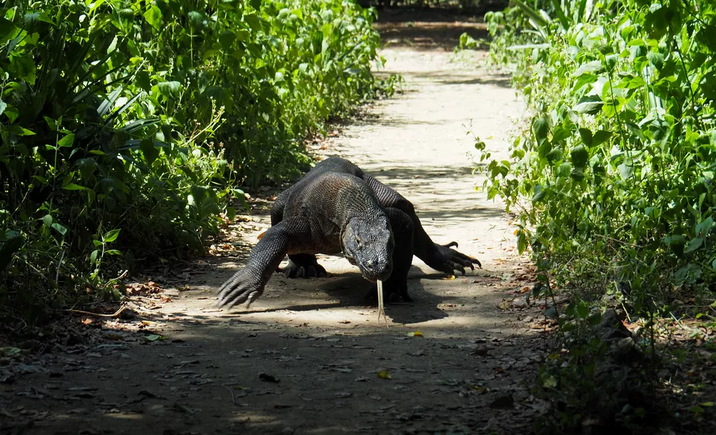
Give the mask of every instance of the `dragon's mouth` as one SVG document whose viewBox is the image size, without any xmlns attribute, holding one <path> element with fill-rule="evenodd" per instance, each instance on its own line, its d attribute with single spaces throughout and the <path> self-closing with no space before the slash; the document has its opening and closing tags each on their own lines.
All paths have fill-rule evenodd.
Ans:
<svg viewBox="0 0 716 435">
<path fill-rule="evenodd" d="M 388 279 L 392 272 L 392 264 L 389 264 L 376 271 L 375 268 L 370 269 L 362 267 L 359 265 L 363 278 L 371 282 L 375 282 L 378 280 L 384 281 Z"/>
</svg>

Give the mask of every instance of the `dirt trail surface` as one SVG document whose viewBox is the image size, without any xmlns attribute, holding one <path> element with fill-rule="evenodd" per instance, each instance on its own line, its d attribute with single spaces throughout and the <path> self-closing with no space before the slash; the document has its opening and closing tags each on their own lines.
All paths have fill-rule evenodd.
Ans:
<svg viewBox="0 0 716 435">
<path fill-rule="evenodd" d="M 331 276 L 321 279 L 291 280 L 275 273 L 264 294 L 250 309 L 218 310 L 213 307 L 216 289 L 240 267 L 258 234 L 270 226 L 266 202 L 254 202 L 254 212 L 233 225 L 242 229 L 231 242 L 239 255 L 212 258 L 192 268 L 167 273 L 190 278 L 186 287 L 167 291 L 135 307 L 136 317 L 128 319 L 76 317 L 101 331 L 90 340 L 69 338 L 62 348 L 20 368 L 24 373 L 1 385 L 0 432 L 50 434 L 207 434 L 211 433 L 310 434 L 527 433 L 538 406 L 522 382 L 531 379 L 543 354 L 543 326 L 536 312 L 522 311 L 524 296 L 513 293 L 530 284 L 528 268 L 515 257 L 513 231 L 500 203 L 489 201 L 473 188 L 483 180 L 471 174 L 472 131 L 485 140 L 494 157 L 506 154 L 508 132 L 522 109 L 505 77 L 455 60 L 447 50 L 403 48 L 399 40 L 381 53 L 388 61 L 385 72 L 399 72 L 406 80 L 405 92 L 375 105 L 330 141 L 321 144 L 321 155 L 339 154 L 412 200 L 427 231 L 438 244 L 458 240 L 460 251 L 480 258 L 484 268 L 450 280 L 415 259 L 408 283 L 414 303 L 387 305 L 388 326 L 378 320 L 376 304 L 363 299 L 370 286 L 348 262 L 338 257 L 318 257 Z"/>
</svg>

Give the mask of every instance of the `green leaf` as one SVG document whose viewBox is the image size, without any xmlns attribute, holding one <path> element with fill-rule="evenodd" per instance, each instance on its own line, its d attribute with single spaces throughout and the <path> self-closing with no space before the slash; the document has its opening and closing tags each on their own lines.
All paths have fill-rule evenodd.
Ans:
<svg viewBox="0 0 716 435">
<path fill-rule="evenodd" d="M 563 153 L 561 149 L 555 148 L 548 153 L 547 153 L 546 157 L 550 163 L 557 161 L 561 161 L 563 158 Z"/>
<path fill-rule="evenodd" d="M 68 133 L 61 139 L 60 139 L 58 143 L 58 147 L 62 148 L 63 147 L 70 147 L 74 144 L 75 134 L 73 133 Z"/>
<path fill-rule="evenodd" d="M 16 108 L 12 106 L 7 106 L 4 112 L 5 116 L 9 119 L 10 123 L 14 123 L 17 118 L 19 115 L 19 110 Z"/>
<path fill-rule="evenodd" d="M 549 125 L 547 121 L 544 117 L 540 117 L 535 119 L 532 126 L 534 131 L 535 137 L 540 145 L 546 139 L 549 132 Z"/>
<path fill-rule="evenodd" d="M 696 238 L 691 239 L 687 245 L 684 251 L 684 254 L 687 254 L 696 250 L 700 248 L 704 242 L 704 238 L 698 237 L 694 237 Z"/>
<path fill-rule="evenodd" d="M 179 98 L 179 93 L 181 86 L 180 82 L 176 81 L 166 81 L 164 82 L 157 83 L 157 87 L 161 95 L 162 95 L 168 98 Z"/>
<path fill-rule="evenodd" d="M 590 62 L 583 64 L 575 71 L 573 75 L 577 77 L 587 73 L 598 73 L 603 71 L 604 69 L 602 62 L 598 60 L 595 60 Z"/>
<path fill-rule="evenodd" d="M 17 79 L 25 81 L 31 85 L 35 84 L 37 68 L 33 60 L 29 55 L 21 57 L 10 57 L 9 71 L 14 74 Z"/>
<path fill-rule="evenodd" d="M 586 167 L 586 165 L 589 159 L 589 153 L 586 148 L 582 145 L 578 145 L 570 150 L 570 154 L 573 165 L 577 168 L 582 168 Z"/>
<path fill-rule="evenodd" d="M 572 132 L 570 129 L 562 127 L 557 127 L 553 132 L 552 142 L 557 143 L 563 141 L 568 138 L 572 136 Z"/>
<path fill-rule="evenodd" d="M 141 150 L 148 165 L 151 166 L 154 161 L 158 158 L 159 154 L 159 150 L 155 147 L 153 142 L 151 138 L 146 138 L 140 141 L 139 146 Z"/>
<path fill-rule="evenodd" d="M 68 231 L 66 227 L 62 226 L 61 224 L 57 222 L 53 222 L 51 226 L 51 227 L 57 231 L 63 236 L 65 236 L 67 232 Z"/>
<path fill-rule="evenodd" d="M 36 134 L 32 131 L 18 125 L 7 125 L 5 126 L 0 126 L 2 129 L 18 136 L 31 136 Z"/>
<path fill-rule="evenodd" d="M 525 16 L 532 20 L 537 26 L 542 27 L 547 27 L 548 23 L 539 13 L 526 4 L 519 0 L 513 0 L 514 4 L 515 4 L 521 9 Z"/>
<path fill-rule="evenodd" d="M 561 6 L 560 0 L 552 0 L 552 4 L 553 8 L 557 14 L 563 29 L 567 30 L 568 29 L 570 28 L 570 21 L 566 16 Z"/>
<path fill-rule="evenodd" d="M 663 54 L 653 51 L 651 51 L 647 53 L 647 58 L 652 65 L 658 70 L 661 70 L 664 64 L 665 57 Z"/>
<path fill-rule="evenodd" d="M 83 186 L 73 183 L 70 183 L 62 187 L 62 189 L 70 191 L 85 190 L 89 190 L 87 187 Z"/>
<path fill-rule="evenodd" d="M 237 37 L 235 33 L 230 30 L 224 30 L 219 36 L 219 40 L 222 46 L 225 51 L 229 51 Z"/>
<path fill-rule="evenodd" d="M 0 100 L 0 115 L 2 115 L 3 114 L 8 105 L 1 99 Z"/>
<path fill-rule="evenodd" d="M 528 246 L 527 239 L 525 235 L 524 230 L 520 230 L 518 233 L 518 238 L 517 242 L 518 252 L 520 254 L 524 253 Z"/>
<path fill-rule="evenodd" d="M 577 316 L 581 319 L 585 319 L 588 317 L 589 313 L 589 307 L 587 303 L 585 302 L 580 302 L 576 307 L 576 312 Z"/>
<path fill-rule="evenodd" d="M 160 30 L 162 22 L 162 13 L 157 5 L 152 5 L 144 14 L 145 20 L 156 30 Z"/>
<path fill-rule="evenodd" d="M 704 238 L 707 237 L 712 227 L 713 227 L 714 221 L 711 217 L 708 217 L 708 218 L 704 220 L 696 226 L 696 236 Z"/>
<path fill-rule="evenodd" d="M 574 108 L 575 111 L 579 113 L 595 114 L 599 112 L 604 104 L 600 96 L 596 95 L 589 95 L 581 98 L 578 103 Z"/>
<path fill-rule="evenodd" d="M 623 163 L 617 166 L 618 171 L 624 180 L 631 178 L 633 174 L 633 167 L 634 166 Z"/>
<path fill-rule="evenodd" d="M 533 189 L 534 195 L 533 193 L 532 201 L 534 202 L 538 202 L 542 200 L 545 196 L 546 194 L 546 190 L 544 190 L 540 184 L 536 184 Z"/>
<path fill-rule="evenodd" d="M 612 133 L 608 131 L 602 130 L 598 130 L 598 131 L 594 133 L 591 144 L 592 147 L 595 147 L 604 143 L 608 141 L 612 135 Z"/>
<path fill-rule="evenodd" d="M 42 218 L 43 224 L 45 227 L 50 228 L 53 222 L 53 218 L 49 213 Z"/>
<path fill-rule="evenodd" d="M 582 142 L 587 146 L 591 146 L 593 137 L 592 136 L 592 131 L 587 128 L 580 128 L 579 131 Z"/>
<path fill-rule="evenodd" d="M 558 177 L 562 177 L 564 178 L 570 175 L 570 174 L 572 170 L 572 165 L 568 162 L 563 162 L 559 167 L 557 172 L 558 176 Z"/>
<path fill-rule="evenodd" d="M 117 238 L 119 234 L 121 229 L 113 229 L 105 234 L 103 237 L 103 241 L 106 243 L 110 243 L 115 241 Z"/>
</svg>

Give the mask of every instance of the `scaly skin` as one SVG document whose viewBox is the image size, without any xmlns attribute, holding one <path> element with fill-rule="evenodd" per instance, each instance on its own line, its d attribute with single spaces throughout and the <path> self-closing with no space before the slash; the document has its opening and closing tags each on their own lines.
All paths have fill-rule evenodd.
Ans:
<svg viewBox="0 0 716 435">
<path fill-rule="evenodd" d="M 450 274 L 457 270 L 465 275 L 465 268 L 481 267 L 480 262 L 451 248 L 456 242 L 445 245 L 435 244 L 423 229 L 411 203 L 395 191 L 381 183 L 347 160 L 336 157 L 331 157 L 319 163 L 304 177 L 277 197 L 271 212 L 272 225 L 252 251 L 245 268 L 240 270 L 220 288 L 218 305 L 229 307 L 246 302 L 250 304 L 261 295 L 268 280 L 287 253 L 290 264 L 282 271 L 291 277 L 325 276 L 325 269 L 316 262 L 315 254 L 342 254 L 360 269 L 363 276 L 370 281 L 383 280 L 385 293 L 397 295 L 408 301 L 407 276 L 414 254 L 432 268 Z"/>
</svg>

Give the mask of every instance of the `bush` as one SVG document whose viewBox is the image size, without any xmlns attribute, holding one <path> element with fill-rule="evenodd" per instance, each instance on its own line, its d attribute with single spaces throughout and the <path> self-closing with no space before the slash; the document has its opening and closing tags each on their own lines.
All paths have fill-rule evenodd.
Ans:
<svg viewBox="0 0 716 435">
<path fill-rule="evenodd" d="M 501 195 L 512 209 L 518 208 L 520 222 L 519 245 L 522 252 L 530 245 L 536 256 L 551 259 L 554 269 L 566 280 L 597 272 L 611 282 L 626 285 L 632 302 L 638 307 L 670 300 L 674 289 L 685 289 L 710 298 L 716 263 L 712 232 L 716 194 L 712 183 L 716 148 L 714 109 L 716 74 L 713 69 L 716 27 L 716 9 L 706 4 L 697 8 L 676 0 L 653 6 L 638 0 L 597 2 L 590 11 L 586 1 L 567 2 L 568 8 L 553 8 L 553 19 L 524 5 L 489 17 L 498 41 L 494 46 L 506 49 L 494 58 L 510 61 L 516 71 L 515 82 L 523 92 L 532 111 L 530 131 L 514 140 L 511 161 L 491 161 L 486 168 L 493 180 L 488 185 L 489 196 Z M 529 22 L 534 28 L 529 32 L 519 27 Z M 501 40 L 501 28 L 508 31 Z M 497 26 L 510 20 L 505 27 Z"/>
<path fill-rule="evenodd" d="M 220 212 L 235 213 L 227 204 L 231 196 L 243 201 L 243 193 L 232 185 L 255 185 L 268 177 L 276 179 L 294 176 L 310 161 L 301 144 L 306 134 L 320 130 L 327 117 L 345 114 L 354 104 L 375 95 L 376 87 L 369 65 L 375 59 L 380 37 L 371 29 L 372 13 L 341 0 L 267 1 L 110 0 L 91 2 L 10 0 L 0 8 L 0 305 L 19 307 L 27 320 L 43 317 L 47 304 L 60 304 L 86 294 L 94 297 L 113 284 L 105 279 L 119 267 L 202 249 L 203 236 L 217 231 Z"/>
<path fill-rule="evenodd" d="M 535 391 L 556 407 L 537 424 L 544 433 L 570 433 L 598 423 L 595 430 L 630 433 L 653 433 L 645 424 L 663 423 L 653 416 L 665 416 L 654 394 L 658 390 L 654 330 L 658 314 L 710 312 L 707 306 L 715 300 L 716 256 L 713 231 L 716 191 L 713 185 L 716 156 L 716 68 L 716 7 L 708 2 L 663 1 L 656 4 L 642 0 L 603 0 L 537 1 L 513 0 L 515 7 L 485 16 L 493 39 L 491 60 L 514 69 L 513 83 L 524 93 L 530 113 L 528 127 L 511 143 L 511 160 L 494 161 L 485 153 L 488 197 L 501 196 L 517 215 L 519 252 L 530 249 L 538 266 L 541 285 L 571 292 L 572 302 L 560 320 L 561 331 L 573 337 L 562 341 L 564 355 L 558 354 L 542 368 Z M 616 370 L 598 371 L 605 358 L 605 342 L 587 325 L 574 331 L 573 322 L 583 323 L 607 306 L 619 307 L 628 319 L 643 318 L 648 333 L 634 339 L 652 350 L 646 365 L 624 372 Z"/>
</svg>

